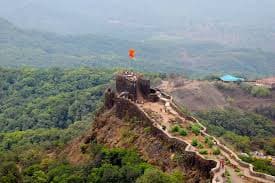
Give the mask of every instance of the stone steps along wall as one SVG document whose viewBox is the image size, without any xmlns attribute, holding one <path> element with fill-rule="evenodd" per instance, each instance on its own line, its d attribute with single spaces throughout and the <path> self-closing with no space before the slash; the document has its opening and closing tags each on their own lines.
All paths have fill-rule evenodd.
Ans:
<svg viewBox="0 0 275 183">
<path fill-rule="evenodd" d="M 167 132 L 165 132 L 159 124 L 155 121 L 142 109 L 134 103 L 127 99 L 123 98 L 118 98 L 117 100 L 116 98 L 116 103 L 117 111 L 116 109 L 117 117 L 120 118 L 120 119 L 128 115 L 128 116 L 137 117 L 141 120 L 141 124 L 148 127 L 149 126 L 154 130 L 156 134 L 162 134 L 160 138 L 166 139 L 166 140 L 179 145 L 178 150 L 184 152 L 182 153 L 187 153 L 188 157 L 195 157 L 196 161 L 200 161 L 196 164 L 200 165 L 202 163 L 198 163 L 201 162 L 208 162 L 208 164 L 214 164 L 213 168 L 210 169 L 209 168 L 210 175 L 210 179 L 213 179 L 214 175 L 213 169 L 217 168 L 217 162 L 213 160 L 207 160 L 196 151 L 193 151 L 191 145 L 179 138 L 170 136 Z M 203 167 L 197 166 L 198 170 L 199 169 Z M 203 169 L 199 171 L 204 171 Z"/>
<path fill-rule="evenodd" d="M 230 155 L 230 157 L 240 164 L 239 165 L 245 168 L 249 168 L 249 172 L 251 176 L 262 178 L 267 180 L 275 182 L 275 177 L 270 175 L 258 172 L 255 172 L 253 168 L 253 165 L 247 163 L 243 161 L 232 151 L 222 144 L 220 143 L 221 142 L 214 137 L 213 137 L 217 144 L 217 146 Z M 182 112 L 179 108 L 175 101 L 174 101 L 172 97 L 167 94 L 162 92 L 161 94 L 164 96 L 165 96 L 166 100 L 170 100 L 170 106 L 181 116 L 193 122 L 199 124 L 202 128 L 202 132 L 201 130 L 202 135 L 210 137 L 212 137 L 206 133 L 206 127 L 201 124 L 198 120 L 193 117 L 187 116 L 184 114 Z M 220 169 L 219 162 L 216 161 L 217 164 L 216 167 L 211 170 L 211 171 L 213 174 L 217 173 Z M 151 120 L 149 116 L 145 116 L 145 120 L 147 117 L 147 120 Z M 189 150 L 191 148 L 187 146 L 187 150 Z M 163 103 L 165 103 L 168 101 L 164 101 L 162 100 Z M 144 113 L 144 111 L 139 111 L 142 113 Z M 127 101 L 129 100 L 125 99 L 123 100 L 127 100 Z M 135 105 L 134 102 L 133 105 Z M 199 153 L 198 156 L 200 156 Z"/>
<path fill-rule="evenodd" d="M 168 99 L 169 101 L 170 99 L 170 106 L 182 117 L 186 119 L 195 123 L 198 122 L 192 117 L 191 117 L 184 115 L 180 109 L 178 107 L 173 100 L 173 98 L 167 94 L 163 92 L 161 92 L 161 95 L 165 97 L 165 100 L 161 99 L 160 101 L 165 105 Z M 217 178 L 216 174 L 220 171 L 220 162 L 218 161 L 212 160 L 216 162 L 216 167 L 215 167 L 211 169 L 211 173 L 213 177 L 213 178 L 212 182 L 215 183 Z M 197 151 L 190 150 L 192 149 L 192 145 L 190 144 L 189 144 L 186 149 L 187 151 L 191 151 L 196 153 L 197 155 L 203 157 L 201 158 L 205 158 L 200 155 Z M 205 130 L 207 129 L 205 127 L 201 125 Z M 205 133 L 205 136 L 209 136 L 210 137 L 209 135 Z"/>
<path fill-rule="evenodd" d="M 241 160 L 234 152 L 225 146 L 218 140 L 214 137 L 209 135 L 206 133 L 207 129 L 206 127 L 199 122 L 196 118 L 187 116 L 184 114 L 182 112 L 179 108 L 175 101 L 171 97 L 171 104 L 170 104 L 173 109 L 178 112 L 178 114 L 187 119 L 193 122 L 198 124 L 203 128 L 201 131 L 201 133 L 205 136 L 212 137 L 216 142 L 217 146 L 227 153 L 233 159 L 242 167 L 244 168 L 248 168 L 249 170 L 250 175 L 256 177 L 265 179 L 269 181 L 275 182 L 275 176 L 269 175 L 267 174 L 254 171 L 254 166 Z M 212 170 L 215 171 L 217 170 Z"/>
</svg>

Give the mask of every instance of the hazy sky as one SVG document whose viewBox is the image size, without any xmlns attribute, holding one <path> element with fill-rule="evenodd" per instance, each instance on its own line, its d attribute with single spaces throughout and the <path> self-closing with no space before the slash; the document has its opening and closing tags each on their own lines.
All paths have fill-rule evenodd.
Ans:
<svg viewBox="0 0 275 183">
<path fill-rule="evenodd" d="M 121 24 L 130 30 L 135 29 L 139 29 L 151 27 L 157 29 L 167 29 L 175 27 L 180 27 L 185 24 L 196 23 L 222 23 L 236 25 L 246 25 L 261 26 L 261 24 L 271 25 L 275 23 L 275 0 L 181 0 L 139 0 L 135 1 L 117 0 L 0 0 L 0 16 L 6 18 L 19 26 L 26 28 L 40 29 L 55 32 L 63 33 L 67 32 L 76 33 L 92 33 L 98 31 L 110 30 L 116 27 L 112 24 Z"/>
</svg>

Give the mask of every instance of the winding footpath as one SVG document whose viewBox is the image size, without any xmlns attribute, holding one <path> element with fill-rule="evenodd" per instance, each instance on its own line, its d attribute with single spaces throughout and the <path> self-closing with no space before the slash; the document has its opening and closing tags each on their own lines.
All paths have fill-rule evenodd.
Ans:
<svg viewBox="0 0 275 183">
<path fill-rule="evenodd" d="M 229 174 L 227 178 L 229 178 L 231 182 L 238 183 L 275 183 L 275 178 L 272 176 L 261 174 L 261 176 L 268 176 L 266 177 L 259 177 L 260 173 L 255 173 L 254 175 L 250 172 L 254 172 L 252 165 L 242 162 L 235 153 L 228 148 L 222 144 L 214 137 L 206 133 L 206 128 L 197 120 L 194 118 L 192 119 L 202 127 L 201 134 L 205 137 L 211 137 L 215 143 L 221 150 L 221 155 L 217 156 L 211 156 L 211 158 L 207 158 L 199 154 L 197 150 L 186 140 L 180 137 L 178 137 L 168 131 L 171 129 L 172 125 L 169 121 L 171 117 L 175 118 L 176 117 L 182 120 L 182 122 L 186 123 L 186 119 L 174 108 L 177 108 L 176 104 L 173 102 L 173 98 L 166 94 L 160 92 L 159 95 L 161 102 L 162 100 L 162 105 L 159 103 L 156 104 L 152 103 L 138 104 L 138 106 L 146 115 L 151 116 L 145 111 L 149 110 L 153 110 L 161 116 L 163 120 L 155 120 L 153 125 L 166 134 L 169 138 L 173 138 L 182 141 L 187 144 L 186 151 L 195 152 L 199 156 L 203 157 L 205 159 L 213 160 L 217 162 L 217 166 L 212 169 L 213 176 L 212 183 L 219 183 L 226 182 L 225 173 L 225 169 Z M 220 159 L 227 159 L 228 163 L 225 164 L 223 169 L 220 164 Z M 239 168 L 239 172 L 234 171 Z M 164 125 L 167 128 L 163 128 Z M 255 174 L 259 174 L 256 177 Z"/>
</svg>

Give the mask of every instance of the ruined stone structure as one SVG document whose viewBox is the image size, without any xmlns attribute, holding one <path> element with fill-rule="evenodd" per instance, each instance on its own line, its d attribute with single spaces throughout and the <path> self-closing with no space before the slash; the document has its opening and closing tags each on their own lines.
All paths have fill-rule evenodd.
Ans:
<svg viewBox="0 0 275 183">
<path fill-rule="evenodd" d="M 144 77 L 142 75 L 131 72 L 126 71 L 121 73 L 116 76 L 116 89 L 118 94 L 127 98 L 133 101 L 138 101 L 140 102 L 144 100 L 148 100 L 152 95 L 150 95 L 152 91 L 150 88 L 150 80 L 144 79 Z"/>
</svg>

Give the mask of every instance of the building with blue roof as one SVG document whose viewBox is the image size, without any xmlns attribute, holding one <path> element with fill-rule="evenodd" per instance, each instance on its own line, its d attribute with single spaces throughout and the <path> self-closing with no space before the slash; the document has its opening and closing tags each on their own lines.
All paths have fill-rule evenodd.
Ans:
<svg viewBox="0 0 275 183">
<path fill-rule="evenodd" d="M 221 80 L 225 82 L 240 82 L 244 81 L 244 78 L 241 78 L 230 75 L 225 75 L 221 77 L 220 76 L 220 80 Z"/>
</svg>

